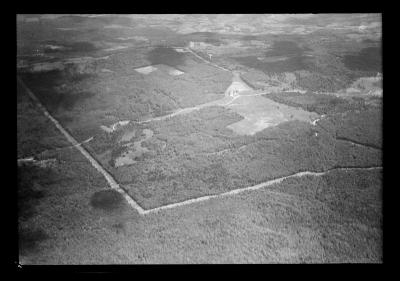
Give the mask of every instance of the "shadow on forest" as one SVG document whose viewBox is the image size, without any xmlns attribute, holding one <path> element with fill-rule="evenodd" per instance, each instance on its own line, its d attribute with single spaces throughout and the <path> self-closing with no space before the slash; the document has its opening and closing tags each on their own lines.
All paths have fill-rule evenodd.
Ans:
<svg viewBox="0 0 400 281">
<path fill-rule="evenodd" d="M 27 164 L 23 164 L 25 165 L 18 166 L 17 175 L 18 197 L 18 209 L 19 219 L 26 220 L 32 217 L 36 212 L 35 207 L 40 199 L 46 196 L 46 185 L 56 181 L 59 179 L 57 172 L 56 172 L 50 168 L 43 168 Z"/>
<path fill-rule="evenodd" d="M 42 242 L 48 239 L 49 239 L 49 237 L 42 229 L 38 228 L 39 229 L 23 229 L 19 231 L 19 237 L 18 241 L 19 245 L 19 252 L 24 255 L 32 253 L 35 253 L 39 251 L 39 246 L 40 242 Z"/>
<path fill-rule="evenodd" d="M 93 208 L 99 209 L 111 212 L 112 211 L 120 210 L 125 206 L 125 202 L 123 196 L 118 192 L 114 190 L 108 189 L 106 190 L 99 191 L 95 193 L 94 193 L 91 199 L 90 203 Z"/>
<path fill-rule="evenodd" d="M 26 74 L 22 76 L 23 80 L 50 112 L 54 112 L 60 110 L 69 111 L 73 109 L 78 103 L 95 96 L 95 93 L 83 91 L 84 92 L 60 92 L 54 88 L 65 82 L 76 83 L 93 76 L 94 75 L 89 73 L 81 74 L 75 74 L 70 77 L 61 71 L 50 71 L 44 73 Z"/>
<path fill-rule="evenodd" d="M 286 59 L 272 62 L 266 62 L 258 59 L 257 56 L 249 56 L 239 57 L 233 58 L 241 64 L 251 68 L 258 69 L 266 73 L 270 72 L 274 73 L 291 72 L 299 70 L 303 70 L 308 68 L 308 61 L 307 57 L 303 55 L 307 48 L 300 48 L 295 42 L 289 41 L 276 41 L 273 45 L 272 50 L 265 51 L 265 58 L 282 57 L 286 57 Z"/>
<path fill-rule="evenodd" d="M 362 49 L 358 54 L 349 54 L 344 56 L 343 61 L 344 65 L 349 69 L 354 70 L 367 71 L 378 72 L 382 72 L 381 48 L 377 47 L 369 47 Z"/>
<path fill-rule="evenodd" d="M 182 65 L 185 63 L 185 55 L 177 52 L 173 49 L 172 48 L 156 47 L 148 53 L 147 58 L 149 60 L 152 65 L 161 64 L 167 65 L 173 67 L 177 66 Z"/>
</svg>

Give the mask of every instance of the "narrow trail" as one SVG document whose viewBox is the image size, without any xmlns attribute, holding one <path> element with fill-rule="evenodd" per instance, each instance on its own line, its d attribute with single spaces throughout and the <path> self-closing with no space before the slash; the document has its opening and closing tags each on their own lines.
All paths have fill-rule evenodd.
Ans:
<svg viewBox="0 0 400 281">
<path fill-rule="evenodd" d="M 238 194 L 244 192 L 256 190 L 267 187 L 274 184 L 281 183 L 283 180 L 294 177 L 313 176 L 321 176 L 333 170 L 365 170 L 382 169 L 382 166 L 364 167 L 334 167 L 325 171 L 320 172 L 308 171 L 304 171 L 285 176 L 271 180 L 252 186 L 234 190 L 219 194 L 200 197 L 162 206 L 155 208 L 145 210 L 123 189 L 119 185 L 112 176 L 102 167 L 100 163 L 91 156 L 88 151 L 75 140 L 61 125 L 57 120 L 52 117 L 46 109 L 20 78 L 18 77 L 19 82 L 46 117 L 48 117 L 56 127 L 67 139 L 91 164 L 96 170 L 102 174 L 107 181 L 110 187 L 120 193 L 125 199 L 131 207 L 138 211 L 139 215 L 144 215 L 158 212 L 162 210 L 169 209 L 195 203 L 212 199 L 220 198 Z"/>
<path fill-rule="evenodd" d="M 53 152 L 66 149 L 72 148 L 78 146 L 80 146 L 91 141 L 95 137 L 90 137 L 90 138 L 75 145 L 73 145 L 62 147 L 57 148 L 43 151 L 37 154 L 37 155 L 41 155 L 46 153 Z"/>
<path fill-rule="evenodd" d="M 80 145 L 61 125 L 55 118 L 53 118 L 47 110 L 19 77 L 18 76 L 18 81 L 26 91 L 27 93 L 38 107 L 43 113 L 47 117 L 75 148 L 87 159 L 96 170 L 102 174 L 107 181 L 110 187 L 120 193 L 126 200 L 130 206 L 137 210 L 140 214 L 144 214 L 144 209 L 140 206 L 123 190 L 109 173 L 102 167 L 100 163 L 97 162 L 84 147 Z"/>
<path fill-rule="evenodd" d="M 258 96 L 264 95 L 267 93 L 258 93 L 251 88 L 241 79 L 239 74 L 229 70 L 221 67 L 206 60 L 202 58 L 192 51 L 188 49 L 191 53 L 205 61 L 205 62 L 223 70 L 231 72 L 233 73 L 232 83 L 225 92 L 224 97 L 218 100 L 213 101 L 198 105 L 193 107 L 183 108 L 179 109 L 172 113 L 165 115 L 148 119 L 143 121 L 132 121 L 132 123 L 141 124 L 157 121 L 162 121 L 172 117 L 180 115 L 189 113 L 206 107 L 215 106 L 221 106 L 226 107 L 231 105 L 233 101 L 241 97 Z M 237 93 L 233 95 L 229 94 L 229 90 L 234 83 L 241 83 L 250 89 L 242 92 L 247 93 L 251 90 L 252 94 L 247 94 L 241 95 Z"/>
<path fill-rule="evenodd" d="M 199 110 L 206 107 L 215 106 L 227 106 L 237 98 L 241 96 L 235 96 L 237 97 L 232 97 L 229 101 L 225 103 L 226 97 L 222 98 L 222 99 L 191 107 L 180 109 L 172 113 L 165 115 L 148 119 L 143 121 L 132 121 L 132 123 L 141 124 L 157 121 L 162 121 L 173 117 L 178 115 L 187 114 L 191 112 Z"/>
<path fill-rule="evenodd" d="M 195 56 L 200 59 L 206 63 L 214 66 L 215 67 L 225 71 L 231 72 L 231 70 L 225 68 L 217 65 L 207 60 L 195 53 L 192 49 L 188 48 L 183 48 L 186 50 L 191 53 Z"/>
<path fill-rule="evenodd" d="M 57 151 L 66 149 L 71 148 L 82 145 L 83 144 L 90 142 L 92 139 L 93 141 L 93 137 L 90 138 L 82 142 L 77 144 L 78 145 L 72 145 L 61 147 L 56 148 L 52 149 L 45 150 L 41 152 L 35 153 L 33 156 L 21 158 L 22 159 L 18 159 L 18 162 L 30 161 L 34 161 L 34 158 L 36 158 L 41 155 L 48 153 L 51 153 Z"/>
<path fill-rule="evenodd" d="M 151 118 L 143 121 L 131 121 L 137 124 L 142 124 L 151 122 L 156 121 L 161 121 L 178 115 L 185 114 L 201 109 L 205 107 L 214 106 L 229 106 L 233 101 L 242 95 L 229 96 L 225 93 L 224 98 L 214 101 L 192 107 L 184 108 L 179 109 L 172 113 L 163 116 Z M 206 63 L 222 70 L 230 72 L 233 74 L 233 82 L 231 83 L 239 82 L 247 86 L 247 84 L 242 80 L 238 74 L 230 70 L 208 61 L 197 54 L 189 48 L 182 48 L 192 54 Z M 254 96 L 263 95 L 267 93 L 255 93 L 257 94 L 243 95 L 244 96 Z M 226 102 L 225 101 L 226 97 L 232 98 Z"/>
<path fill-rule="evenodd" d="M 343 137 L 336 137 L 337 140 L 348 142 L 354 145 L 359 146 L 366 147 L 378 150 L 382 150 L 383 149 L 379 146 L 372 144 L 363 143 L 350 139 Z"/>
<path fill-rule="evenodd" d="M 280 183 L 286 179 L 297 177 L 310 176 L 322 176 L 331 171 L 336 170 L 367 170 L 382 169 L 382 166 L 360 167 L 334 167 L 325 171 L 315 172 L 317 171 L 304 171 L 277 178 L 252 186 L 233 190 L 219 194 L 200 197 L 158 207 L 150 209 L 144 209 L 123 189 L 119 185 L 112 176 L 101 165 L 98 161 L 91 156 L 89 152 L 66 131 L 57 120 L 53 118 L 32 92 L 28 89 L 23 81 L 18 76 L 18 80 L 38 107 L 39 107 L 46 117 L 48 117 L 57 128 L 67 139 L 71 143 L 71 147 L 75 147 L 91 164 L 97 170 L 104 176 L 111 188 L 119 192 L 126 200 L 131 207 L 138 211 L 140 215 L 152 214 L 164 210 L 214 199 L 235 195 L 241 193 L 261 189 L 276 184 Z M 188 108 L 180 109 L 170 114 L 142 121 L 131 121 L 139 124 L 164 120 L 179 115 L 188 113 L 209 106 L 229 106 L 236 99 L 242 96 L 238 94 L 234 95 L 228 95 L 225 92 L 225 97 L 219 100 Z M 207 63 L 225 71 L 233 72 L 232 71 L 214 64 L 206 60 L 188 48 L 186 50 Z M 357 143 L 351 140 L 346 140 L 358 145 L 362 145 L 375 148 L 380 149 L 371 145 Z M 319 125 L 316 123 L 325 117 L 323 114 L 320 118 L 313 121 L 311 125 Z M 268 93 L 257 93 L 246 96 L 264 95 Z M 238 81 L 239 77 L 233 73 L 234 77 L 233 82 Z M 222 153 L 228 150 L 222 150 L 217 153 Z M 228 97 L 228 102 L 225 101 Z"/>
<path fill-rule="evenodd" d="M 342 141 L 350 143 L 353 145 L 364 147 L 366 147 L 378 150 L 382 150 L 382 147 L 374 144 L 369 143 L 365 143 L 359 142 L 355 140 L 344 137 L 335 136 L 335 139 L 339 141 Z M 314 126 L 318 126 L 320 127 L 327 132 L 328 132 L 328 130 L 319 124 L 319 121 L 329 117 L 332 117 L 332 115 L 321 115 L 320 118 L 314 120 L 311 124 Z"/>
<path fill-rule="evenodd" d="M 209 200 L 214 199 L 230 196 L 238 194 L 245 192 L 252 191 L 260 189 L 276 184 L 280 183 L 286 179 L 298 177 L 309 176 L 322 176 L 331 171 L 338 170 L 346 170 L 344 171 L 353 170 L 367 170 L 382 169 L 382 166 L 374 166 L 370 167 L 335 167 L 322 172 L 305 171 L 278 178 L 261 183 L 253 186 L 237 189 L 227 192 L 219 194 L 199 197 L 179 202 L 145 210 L 143 214 L 155 213 L 166 209 L 170 209 L 182 206 L 196 203 Z"/>
</svg>

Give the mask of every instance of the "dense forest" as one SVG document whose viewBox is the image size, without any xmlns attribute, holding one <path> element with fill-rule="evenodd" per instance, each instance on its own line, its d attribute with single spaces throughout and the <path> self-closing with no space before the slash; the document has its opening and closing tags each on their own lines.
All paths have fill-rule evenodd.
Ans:
<svg viewBox="0 0 400 281">
<path fill-rule="evenodd" d="M 337 97 L 333 95 L 323 94 L 318 94 L 310 92 L 307 92 L 303 94 L 296 92 L 287 92 L 283 93 L 269 93 L 264 96 L 268 98 L 280 103 L 295 107 L 299 107 L 307 111 L 311 111 L 320 114 L 328 114 L 345 112 L 351 110 L 361 110 L 366 107 L 366 103 L 364 99 L 346 99 Z"/>
<path fill-rule="evenodd" d="M 148 208 L 206 194 L 214 194 L 259 183 L 271 179 L 306 170 L 321 171 L 342 165 L 357 166 L 380 165 L 381 147 L 379 108 L 370 111 L 365 99 L 344 99 L 326 94 L 317 94 L 313 92 L 333 92 L 344 88 L 363 72 L 372 70 L 350 67 L 361 63 L 365 56 L 376 54 L 376 49 L 365 49 L 355 57 L 345 57 L 345 61 L 330 52 L 322 52 L 323 41 L 307 41 L 301 36 L 266 36 L 246 37 L 222 35 L 210 32 L 190 33 L 180 38 L 182 42 L 197 41 L 208 43 L 217 48 L 236 38 L 243 40 L 260 40 L 270 47 L 258 51 L 244 50 L 242 55 L 228 58 L 221 55 L 215 57 L 227 67 L 240 69 L 244 80 L 255 89 L 275 89 L 265 96 L 283 104 L 329 116 L 319 122 L 317 126 L 299 121 L 288 121 L 266 129 L 251 136 L 239 136 L 226 127 L 244 118 L 230 110 L 220 107 L 210 107 L 164 120 L 140 124 L 138 122 L 169 114 L 177 110 L 220 99 L 232 81 L 231 74 L 206 64 L 189 54 L 179 52 L 167 46 L 176 34 L 166 31 L 164 43 L 154 47 L 138 44 L 122 50 L 109 56 L 104 50 L 109 42 L 117 42 L 112 33 L 123 38 L 128 36 L 123 28 L 113 29 L 105 28 L 90 35 L 94 38 L 104 35 L 107 42 L 83 40 L 78 33 L 72 42 L 58 37 L 45 44 L 60 44 L 68 50 L 66 55 L 91 53 L 106 58 L 89 60 L 79 63 L 68 63 L 60 70 L 38 73 L 24 73 L 21 77 L 53 115 L 80 141 L 93 137 L 85 146 L 144 207 Z M 130 164 L 116 167 L 116 159 L 132 149 L 136 149 L 133 144 L 143 139 L 143 132 L 147 129 L 155 134 L 141 143 L 144 152 L 135 156 L 135 161 Z M 162 37 L 163 31 L 150 28 L 137 28 L 134 35 L 141 36 L 147 32 L 151 33 L 153 43 Z M 124 119 L 131 123 L 112 132 L 102 131 L 101 126 L 109 126 Z M 132 22 L 123 19 L 117 23 L 112 23 L 106 18 L 98 20 L 102 25 L 115 24 L 123 26 Z M 47 150 L 46 145 L 38 146 L 33 142 L 21 140 L 21 147 L 36 147 Z M 156 69 L 148 74 L 138 73 L 137 68 L 151 65 Z M 295 88 L 307 90 L 304 94 L 278 91 Z M 165 66 L 181 71 L 181 75 L 171 75 Z M 56 54 L 55 49 L 49 48 L 44 50 L 49 54 Z M 83 21 L 75 21 L 75 25 L 86 25 Z M 372 65 L 377 61 L 365 62 Z M 124 140 L 128 134 L 130 140 Z"/>
<path fill-rule="evenodd" d="M 322 171 L 339 166 L 359 167 L 381 165 L 381 151 L 364 147 L 355 147 L 349 143 L 336 139 L 335 132 L 321 127 L 313 127 L 303 122 L 291 121 L 265 130 L 252 137 L 240 137 L 227 131 L 220 135 L 221 130 L 217 130 L 215 134 L 208 134 L 192 118 L 172 118 L 167 124 L 163 121 L 165 133 L 157 131 L 157 127 L 153 127 L 156 138 L 161 141 L 154 141 L 147 148 L 156 149 L 162 144 L 161 140 L 166 143 L 166 147 L 148 158 L 144 158 L 140 163 L 111 170 L 116 177 L 139 202 L 148 208 L 183 200 L 206 194 L 214 194 L 259 183 L 271 179 L 306 170 L 317 171 Z M 185 127 L 184 121 L 194 125 Z M 190 138 L 193 134 L 197 138 Z"/>
<path fill-rule="evenodd" d="M 113 76 L 106 79 L 99 75 L 88 75 L 71 83 L 63 73 L 47 73 L 54 76 L 51 82 L 41 83 L 47 79 L 45 74 L 31 76 L 28 83 L 50 110 L 57 115 L 79 141 L 94 136 L 93 140 L 85 145 L 132 195 L 136 199 L 146 208 L 157 206 L 207 194 L 214 194 L 259 183 L 271 179 L 306 170 L 321 171 L 337 166 L 371 166 L 380 164 L 380 151 L 373 148 L 354 147 L 343 138 L 348 138 L 356 141 L 363 142 L 378 132 L 378 128 L 368 132 L 372 128 L 354 123 L 369 119 L 367 116 L 350 119 L 348 123 L 340 123 L 330 119 L 315 128 L 311 124 L 295 121 L 287 122 L 264 130 L 252 136 L 239 136 L 225 127 L 242 119 L 239 115 L 220 107 L 211 107 L 165 120 L 141 125 L 132 123 L 111 133 L 103 132 L 98 126 L 112 124 L 119 120 L 131 120 L 162 115 L 180 107 L 184 107 L 208 101 L 206 90 L 210 93 L 210 99 L 219 97 L 211 89 L 218 89 L 219 94 L 230 84 L 229 75 L 225 78 L 226 84 L 221 84 L 221 79 L 213 77 L 216 84 L 208 83 L 200 87 L 198 81 L 193 86 L 194 92 L 182 91 L 196 78 L 210 81 L 209 66 L 195 67 L 196 63 L 190 62 L 180 68 L 188 74 L 182 78 L 172 78 L 168 74 L 159 73 L 144 75 L 132 72 L 128 75 Z M 335 114 L 363 108 L 362 99 L 351 102 L 329 95 L 287 93 L 283 94 L 269 94 L 268 97 L 278 102 L 323 114 Z M 115 168 L 115 159 L 129 149 L 120 141 L 123 135 L 133 130 L 139 131 L 130 141 L 134 142 L 140 138 L 140 132 L 147 128 L 155 132 L 153 137 L 142 144 L 148 151 L 141 155 L 136 164 Z M 96 95 L 80 95 L 79 103 L 74 104 L 73 95 L 82 93 L 83 89 Z M 114 86 L 112 100 L 107 91 L 111 81 Z M 57 89 L 60 93 L 46 99 L 52 91 Z M 63 100 L 62 91 L 67 97 L 67 101 Z M 190 98 L 197 93 L 197 100 Z"/>
<path fill-rule="evenodd" d="M 29 157 L 50 149 L 67 146 L 69 143 L 66 139 L 59 135 L 57 129 L 52 124 L 32 102 L 22 86 L 17 82 L 17 154 L 18 158 Z"/>
<path fill-rule="evenodd" d="M 354 70 L 358 70 L 370 72 L 382 72 L 382 59 L 381 48 L 377 47 L 367 47 L 355 54 L 348 54 L 344 56 L 344 63 L 347 68 Z"/>
</svg>

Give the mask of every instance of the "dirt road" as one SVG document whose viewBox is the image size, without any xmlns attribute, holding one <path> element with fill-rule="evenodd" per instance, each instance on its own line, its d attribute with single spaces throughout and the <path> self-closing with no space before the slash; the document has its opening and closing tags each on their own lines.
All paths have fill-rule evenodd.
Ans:
<svg viewBox="0 0 400 281">
<path fill-rule="evenodd" d="M 36 104 L 42 111 L 53 123 L 57 128 L 67 139 L 91 164 L 95 168 L 104 176 L 111 188 L 116 190 L 122 194 L 131 207 L 137 210 L 139 214 L 143 215 L 181 206 L 208 200 L 233 195 L 247 191 L 255 190 L 269 186 L 273 184 L 279 183 L 286 179 L 294 177 L 302 177 L 307 175 L 316 176 L 321 176 L 334 169 L 344 170 L 349 169 L 379 169 L 382 167 L 337 167 L 323 172 L 307 171 L 300 172 L 265 182 L 257 185 L 234 190 L 221 194 L 209 196 L 204 196 L 188 200 L 151 209 L 145 210 L 136 202 L 122 189 L 111 175 L 88 153 L 86 149 L 77 142 L 61 125 L 57 120 L 52 117 L 36 97 L 25 85 L 22 80 L 18 79 L 19 81 Z M 179 111 L 167 116 L 160 117 L 156 120 L 162 120 L 174 116 L 196 110 L 209 105 L 205 104 L 199 106 Z"/>
<path fill-rule="evenodd" d="M 18 81 L 26 91 L 31 98 L 38 107 L 43 113 L 56 127 L 67 139 L 71 143 L 91 164 L 94 168 L 102 174 L 107 181 L 110 187 L 115 190 L 122 194 L 129 204 L 141 214 L 143 214 L 144 210 L 123 190 L 109 173 L 90 155 L 88 151 L 75 140 L 75 138 L 70 135 L 55 118 L 51 116 L 49 112 L 46 109 L 36 97 L 18 76 Z"/>
<path fill-rule="evenodd" d="M 215 195 L 205 196 L 200 197 L 171 204 L 166 205 L 159 207 L 145 210 L 142 214 L 147 214 L 162 211 L 162 210 L 174 208 L 190 204 L 192 204 L 208 200 L 221 198 L 223 197 L 230 196 L 245 192 L 252 191 L 260 189 L 276 184 L 280 183 L 285 180 L 291 178 L 309 176 L 322 176 L 326 174 L 331 171 L 338 170 L 350 171 L 351 170 L 367 170 L 382 169 L 382 166 L 375 166 L 373 167 L 338 167 L 332 168 L 322 172 L 309 171 L 305 171 L 296 173 L 286 176 L 267 181 L 256 185 L 237 189 L 227 192 Z"/>
<path fill-rule="evenodd" d="M 225 71 L 231 72 L 231 70 L 225 68 L 217 65 L 207 60 L 195 53 L 192 49 L 188 48 L 183 48 L 186 50 L 191 53 L 195 56 L 200 59 L 206 63 L 214 66 L 215 67 Z"/>
</svg>

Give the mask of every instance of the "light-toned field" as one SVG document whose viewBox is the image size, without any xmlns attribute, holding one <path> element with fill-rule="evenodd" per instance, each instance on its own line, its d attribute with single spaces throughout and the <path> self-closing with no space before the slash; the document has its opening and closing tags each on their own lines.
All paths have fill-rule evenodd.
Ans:
<svg viewBox="0 0 400 281">
<path fill-rule="evenodd" d="M 180 53 L 182 53 L 189 52 L 183 48 L 175 48 L 175 52 L 176 51 Z"/>
<path fill-rule="evenodd" d="M 233 81 L 231 85 L 230 85 L 226 91 L 226 92 L 231 93 L 233 91 L 240 92 L 252 90 L 252 89 L 245 84 L 238 81 Z"/>
<path fill-rule="evenodd" d="M 110 48 L 105 49 L 104 51 L 112 51 L 124 49 L 128 48 L 130 46 L 126 46 L 120 45 L 119 46 L 115 46 Z"/>
<path fill-rule="evenodd" d="M 382 90 L 382 75 L 378 75 L 374 77 L 362 77 L 353 82 L 351 86 L 344 91 L 348 95 L 360 95 L 358 96 L 367 95 L 382 96 L 383 91 Z"/>
<path fill-rule="evenodd" d="M 244 119 L 236 123 L 229 125 L 228 127 L 237 133 L 243 135 L 252 135 L 262 130 L 271 126 L 274 126 L 286 121 L 295 120 L 310 122 L 318 116 L 316 113 L 309 112 L 278 103 L 262 96 L 241 96 L 228 106 L 233 110 L 244 117 Z"/>
<path fill-rule="evenodd" d="M 218 100 L 203 104 L 198 105 L 194 107 L 180 109 L 168 115 L 154 118 L 145 121 L 145 122 L 156 121 L 161 121 L 178 115 L 187 114 L 199 109 L 211 106 L 221 106 L 229 108 L 244 117 L 244 119 L 227 127 L 240 135 L 253 135 L 258 132 L 271 126 L 275 126 L 283 122 L 297 120 L 310 123 L 318 117 L 318 114 L 306 111 L 275 102 L 263 96 L 262 92 L 255 91 L 241 79 L 239 73 L 233 73 L 232 82 L 230 86 L 226 89 L 224 97 Z"/>
<path fill-rule="evenodd" d="M 295 108 L 282 104 L 277 103 L 269 99 L 262 96 L 261 93 L 255 91 L 243 81 L 241 79 L 238 73 L 234 73 L 232 84 L 228 88 L 225 93 L 226 96 L 232 96 L 233 100 L 223 106 L 230 108 L 240 115 L 244 117 L 244 119 L 228 126 L 232 130 L 241 135 L 252 135 L 268 127 L 277 125 L 283 122 L 293 120 L 298 120 L 308 122 L 312 122 L 318 115 L 314 113 Z"/>
<path fill-rule="evenodd" d="M 157 70 L 157 68 L 153 66 L 145 66 L 147 67 L 143 67 L 135 69 L 138 72 L 142 74 L 148 74 L 156 70 Z"/>
<path fill-rule="evenodd" d="M 108 127 L 103 125 L 100 126 L 101 129 L 109 133 L 111 133 L 113 132 L 119 128 L 123 126 L 124 126 L 128 125 L 130 121 L 129 120 L 125 120 L 123 121 L 119 121 Z"/>
<path fill-rule="evenodd" d="M 154 71 L 159 70 L 169 74 L 169 75 L 176 76 L 184 74 L 185 73 L 177 69 L 167 65 L 151 65 L 146 67 L 136 68 L 135 70 L 140 73 L 146 75 L 151 73 Z"/>
<path fill-rule="evenodd" d="M 173 69 L 168 72 L 171 76 L 172 75 L 175 76 L 184 74 L 185 73 L 176 69 Z"/>
<path fill-rule="evenodd" d="M 130 36 L 126 37 L 118 37 L 117 39 L 124 41 L 128 40 L 132 40 L 133 39 L 139 41 L 148 41 L 148 38 L 147 38 L 143 36 Z"/>
</svg>

